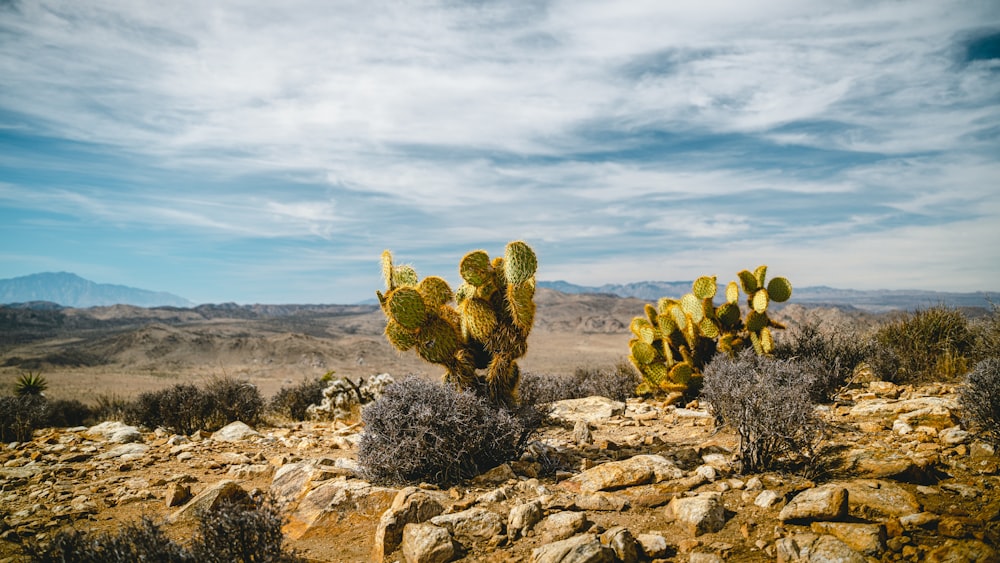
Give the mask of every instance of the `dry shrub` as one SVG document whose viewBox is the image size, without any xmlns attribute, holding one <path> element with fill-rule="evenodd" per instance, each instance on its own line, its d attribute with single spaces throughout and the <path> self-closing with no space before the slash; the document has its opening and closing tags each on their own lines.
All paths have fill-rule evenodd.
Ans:
<svg viewBox="0 0 1000 563">
<path fill-rule="evenodd" d="M 873 341 L 855 334 L 831 331 L 823 331 L 817 323 L 803 325 L 784 335 L 775 348 L 774 355 L 777 359 L 790 360 L 797 360 L 804 372 L 808 372 L 810 398 L 816 402 L 827 402 L 833 398 L 840 389 L 849 384 L 857 367 L 874 354 Z"/>
<path fill-rule="evenodd" d="M 277 415 L 296 421 L 302 421 L 307 419 L 307 410 L 309 406 L 319 404 L 323 398 L 323 392 L 330 381 L 322 378 L 317 378 L 312 380 L 307 380 L 291 387 L 282 387 L 270 400 L 268 410 Z"/>
<path fill-rule="evenodd" d="M 375 482 L 397 484 L 425 481 L 445 485 L 475 476 L 502 463 L 516 459 L 522 454 L 528 437 L 537 424 L 537 419 L 529 414 L 533 409 L 515 413 L 503 407 L 492 406 L 484 399 L 469 392 L 459 391 L 449 385 L 410 377 L 388 386 L 380 399 L 363 407 L 361 416 L 365 428 L 360 441 L 358 459 L 367 478 Z"/>
<path fill-rule="evenodd" d="M 14 396 L 0 396 L 0 441 L 8 442 L 13 441 L 31 441 L 34 429 L 44 427 L 48 418 L 47 400 L 41 395 L 16 395 Z"/>
<path fill-rule="evenodd" d="M 976 336 L 970 329 L 969 321 L 961 311 L 943 306 L 936 306 L 907 315 L 900 319 L 884 324 L 875 333 L 875 341 L 898 359 L 898 368 L 895 373 L 889 372 L 879 374 L 889 381 L 907 383 L 958 377 L 967 371 L 968 360 L 975 350 Z"/>
<path fill-rule="evenodd" d="M 572 376 L 542 375 L 526 372 L 522 373 L 519 392 L 522 405 L 543 405 L 560 400 L 582 398 L 596 395 L 622 401 L 634 396 L 636 388 L 642 380 L 639 374 L 629 362 L 621 362 L 611 369 L 587 368 L 577 368 Z"/>
<path fill-rule="evenodd" d="M 780 360 L 758 356 L 749 349 L 734 357 L 719 354 L 706 368 L 701 396 L 710 403 L 712 411 L 718 419 L 735 430 L 739 439 L 738 456 L 742 472 L 749 473 L 786 468 L 808 472 L 815 467 L 817 448 L 822 437 L 822 424 L 814 411 L 814 405 L 810 398 L 811 376 L 796 360 Z"/>
<path fill-rule="evenodd" d="M 258 423 L 264 408 L 264 402 L 257 388 L 248 382 L 230 378 L 219 378 L 209 382 L 204 390 L 190 384 L 178 384 L 166 389 L 140 394 L 125 410 L 125 422 L 153 428 L 163 427 L 182 434 L 189 434 L 198 430 L 214 431 L 237 420 L 253 425 Z"/>
<path fill-rule="evenodd" d="M 1000 358 L 994 357 L 979 362 L 967 376 L 960 392 L 960 400 L 967 425 L 978 432 L 986 440 L 992 442 L 995 446 L 1000 446 Z"/>
</svg>

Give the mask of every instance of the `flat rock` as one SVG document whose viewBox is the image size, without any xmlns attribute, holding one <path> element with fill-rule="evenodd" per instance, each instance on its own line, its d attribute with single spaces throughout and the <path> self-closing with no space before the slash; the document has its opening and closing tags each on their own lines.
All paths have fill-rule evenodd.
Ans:
<svg viewBox="0 0 1000 563">
<path fill-rule="evenodd" d="M 375 533 L 379 516 L 389 508 L 399 490 L 374 486 L 363 480 L 341 478 L 323 482 L 307 493 L 289 515 L 283 530 L 288 537 L 294 540 L 318 537 L 334 537 L 347 534 L 362 534 L 367 537 L 372 537 Z"/>
<path fill-rule="evenodd" d="M 829 484 L 804 490 L 791 499 L 778 515 L 779 521 L 799 521 L 834 520 L 841 519 L 848 514 L 848 492 L 845 487 L 837 484 Z"/>
<path fill-rule="evenodd" d="M 914 495 L 898 484 L 891 481 L 879 480 L 855 480 L 838 483 L 848 491 L 849 514 L 855 517 L 868 520 L 881 520 L 900 517 L 921 512 L 921 506 Z"/>
<path fill-rule="evenodd" d="M 130 443 L 142 441 L 142 435 L 137 427 L 128 425 L 119 421 L 106 421 L 86 429 L 84 433 L 87 437 L 102 439 L 114 443 Z"/>
<path fill-rule="evenodd" d="M 847 544 L 832 536 L 807 533 L 782 538 L 776 542 L 777 563 L 867 563 L 866 558 L 852 549 Z"/>
<path fill-rule="evenodd" d="M 596 423 L 605 421 L 611 417 L 624 415 L 626 408 L 626 403 L 601 396 L 593 396 L 584 398 L 556 401 L 551 404 L 549 414 L 550 418 L 572 427 L 578 422 Z"/>
<path fill-rule="evenodd" d="M 628 508 L 629 504 L 628 500 L 624 496 L 602 491 L 583 494 L 578 495 L 573 503 L 579 510 L 620 512 Z"/>
<path fill-rule="evenodd" d="M 666 510 L 678 523 L 686 528 L 691 535 L 695 536 L 707 533 L 713 533 L 722 529 L 726 524 L 725 510 L 720 493 L 710 492 L 691 497 L 679 497 L 672 500 Z"/>
<path fill-rule="evenodd" d="M 144 458 L 149 450 L 149 446 L 141 443 L 127 443 L 118 446 L 98 456 L 98 459 L 116 459 L 120 461 L 130 461 Z"/>
<path fill-rule="evenodd" d="M 212 434 L 211 438 L 216 441 L 227 442 L 235 442 L 260 435 L 257 431 L 241 421 L 234 421 Z"/>
<path fill-rule="evenodd" d="M 407 524 L 423 523 L 440 514 L 444 511 L 444 505 L 438 495 L 411 486 L 403 488 L 395 494 L 390 505 L 380 516 L 375 530 L 372 560 L 378 563 L 383 562 L 387 556 L 398 548 L 402 540 L 403 531 Z"/>
<path fill-rule="evenodd" d="M 570 537 L 585 529 L 589 523 L 586 514 L 581 512 L 564 511 L 551 514 L 541 521 L 537 528 L 544 543 L 559 541 Z"/>
<path fill-rule="evenodd" d="M 586 493 L 590 493 L 604 490 L 611 490 L 681 478 L 685 474 L 672 462 L 660 455 L 638 455 L 625 460 L 604 463 L 583 472 L 563 482 L 559 486 L 572 490 Z"/>
<path fill-rule="evenodd" d="M 195 519 L 202 512 L 214 510 L 227 503 L 249 502 L 249 495 L 237 482 L 230 480 L 224 480 L 211 485 L 192 499 L 186 504 L 169 516 L 168 520 L 173 523 L 185 520 Z"/>
<path fill-rule="evenodd" d="M 615 559 L 614 550 L 602 544 L 596 536 L 589 534 L 582 534 L 574 537 L 544 545 L 532 551 L 532 563 L 613 563 Z"/>
<path fill-rule="evenodd" d="M 878 524 L 832 522 L 812 522 L 811 529 L 814 533 L 831 535 L 842 541 L 855 551 L 867 556 L 878 557 L 886 550 L 886 525 Z"/>
<path fill-rule="evenodd" d="M 998 561 L 998 554 L 996 550 L 981 541 L 975 540 L 954 540 L 948 539 L 945 543 L 928 553 L 926 559 L 927 563 L 990 563 Z"/>
<path fill-rule="evenodd" d="M 451 534 L 453 538 L 464 546 L 469 547 L 486 544 L 495 546 L 505 534 L 505 521 L 499 514 L 485 509 L 474 507 L 463 511 L 439 515 L 430 519 L 431 524 L 447 529 Z"/>
</svg>

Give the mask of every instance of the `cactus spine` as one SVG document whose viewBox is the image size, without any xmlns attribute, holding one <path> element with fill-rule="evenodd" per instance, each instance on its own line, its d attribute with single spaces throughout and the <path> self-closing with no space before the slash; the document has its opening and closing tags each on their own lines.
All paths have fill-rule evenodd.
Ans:
<svg viewBox="0 0 1000 563">
<path fill-rule="evenodd" d="M 386 292 L 376 292 L 387 319 L 385 334 L 389 342 L 400 351 L 415 349 L 422 358 L 445 368 L 445 380 L 487 397 L 496 404 L 512 406 L 519 402 L 517 393 L 520 373 L 516 360 L 524 355 L 527 349 L 527 338 L 533 324 L 535 313 L 534 293 L 537 259 L 532 249 L 523 241 L 513 241 L 506 246 L 504 256 L 491 259 L 485 251 L 477 250 L 466 254 L 459 263 L 459 272 L 464 282 L 454 293 L 443 278 L 431 276 L 421 280 L 411 266 L 395 266 L 389 250 L 382 253 L 382 270 Z"/>
<path fill-rule="evenodd" d="M 792 295 L 792 286 L 786 278 L 778 277 L 766 281 L 767 266 L 762 265 L 752 272 L 745 270 L 738 273 L 739 282 L 729 282 L 725 289 L 725 302 L 716 307 L 714 301 L 717 291 L 716 276 L 702 276 L 692 284 L 692 291 L 679 299 L 661 298 L 656 307 L 646 304 L 644 316 L 635 317 L 629 327 L 634 336 L 630 342 L 630 360 L 642 373 L 644 380 L 637 391 L 641 394 L 676 391 L 688 394 L 700 387 L 702 370 L 717 352 L 732 354 L 749 345 L 760 355 L 768 355 L 774 351 L 774 339 L 771 330 L 785 328 L 768 317 L 767 313 L 770 303 L 787 301 Z M 741 288 L 746 297 L 747 314 L 745 319 L 738 303 Z"/>
</svg>

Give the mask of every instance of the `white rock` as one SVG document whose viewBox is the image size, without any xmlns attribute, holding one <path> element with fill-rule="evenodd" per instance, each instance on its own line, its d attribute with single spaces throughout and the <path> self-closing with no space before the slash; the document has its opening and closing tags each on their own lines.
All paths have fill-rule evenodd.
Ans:
<svg viewBox="0 0 1000 563">
<path fill-rule="evenodd" d="M 553 402 L 550 409 L 549 416 L 558 421 L 572 425 L 579 421 L 591 423 L 598 423 L 615 416 L 622 416 L 625 412 L 626 404 L 603 396 L 592 396 L 586 398 L 565 400 Z"/>
<path fill-rule="evenodd" d="M 261 435 L 251 427 L 240 421 L 234 421 L 212 434 L 212 439 L 217 441 L 228 442 L 234 442 L 255 436 Z"/>
</svg>

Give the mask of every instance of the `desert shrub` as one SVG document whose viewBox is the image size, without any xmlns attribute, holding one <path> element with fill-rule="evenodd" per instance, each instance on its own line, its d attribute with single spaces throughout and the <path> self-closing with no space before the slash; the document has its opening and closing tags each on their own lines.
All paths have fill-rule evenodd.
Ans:
<svg viewBox="0 0 1000 563">
<path fill-rule="evenodd" d="M 978 431 L 982 437 L 1000 447 L 1000 358 L 994 357 L 982 361 L 976 364 L 973 370 L 967 374 L 960 392 L 960 401 L 963 409 L 964 417 L 969 427 Z"/>
<path fill-rule="evenodd" d="M 46 408 L 46 412 L 45 425 L 51 427 L 74 427 L 96 422 L 96 415 L 95 410 L 78 400 L 74 399 L 59 399 L 48 401 Z"/>
<path fill-rule="evenodd" d="M 169 539 L 162 529 L 150 519 L 144 517 L 140 523 L 127 523 L 117 534 L 99 533 L 85 533 L 74 530 L 65 530 L 57 533 L 49 543 L 42 545 L 30 542 L 25 545 L 25 551 L 31 563 L 131 563 L 139 561 L 154 563 L 183 563 L 195 561 L 189 552 L 182 546 Z"/>
<path fill-rule="evenodd" d="M 259 499 L 248 503 L 233 503 L 204 513 L 199 517 L 198 534 L 191 550 L 195 561 L 202 563 L 230 563 L 234 562 L 255 563 L 292 563 L 305 561 L 293 552 L 286 551 L 283 545 L 284 539 L 281 529 L 284 522 L 281 512 L 273 500 Z"/>
<path fill-rule="evenodd" d="M 365 429 L 361 436 L 358 459 L 368 479 L 378 482 L 398 484 L 410 482 L 427 481 L 439 484 L 450 484 L 475 475 L 520 456 L 537 419 L 492 405 L 485 399 L 466 391 L 460 391 L 447 384 L 431 382 L 412 377 L 388 386 L 380 399 L 363 407 L 361 416 Z"/>
<path fill-rule="evenodd" d="M 206 420 L 207 430 L 215 430 L 237 420 L 252 426 L 258 424 L 264 411 L 265 403 L 256 386 L 247 381 L 229 377 L 221 377 L 209 381 L 204 390 L 207 404 Z"/>
<path fill-rule="evenodd" d="M 282 387 L 271 399 L 268 405 L 269 412 L 297 421 L 307 420 L 307 407 L 322 402 L 324 389 L 328 385 L 328 381 L 321 378 L 307 380 L 291 387 Z"/>
<path fill-rule="evenodd" d="M 47 380 L 37 372 L 30 372 L 30 371 L 21 375 L 15 383 L 14 391 L 16 395 L 42 395 L 48 386 Z"/>
<path fill-rule="evenodd" d="M 45 426 L 47 415 L 47 402 L 45 398 L 39 395 L 26 395 L 0 396 L 0 441 L 8 442 L 13 441 L 28 441 L 32 439 L 32 434 L 35 429 Z"/>
<path fill-rule="evenodd" d="M 96 399 L 97 404 L 94 408 L 94 416 L 97 421 L 124 420 L 126 411 L 129 407 L 129 400 L 117 395 L 116 393 L 98 395 Z"/>
<path fill-rule="evenodd" d="M 938 306 L 919 311 L 883 325 L 875 332 L 875 341 L 883 348 L 882 353 L 889 350 L 898 360 L 898 369 L 895 373 L 887 372 L 879 374 L 886 380 L 898 382 L 916 382 L 931 379 L 956 377 L 966 372 L 968 358 L 975 344 L 975 337 L 969 326 L 968 320 L 960 311 L 942 306 Z"/>
<path fill-rule="evenodd" d="M 597 395 L 621 401 L 633 396 L 637 387 L 643 379 L 634 367 L 626 362 L 621 362 L 611 369 L 587 368 L 577 368 L 572 376 L 557 376 L 522 372 L 519 390 L 521 402 L 526 405 L 542 405 L 561 400 L 580 398 Z"/>
<path fill-rule="evenodd" d="M 992 303 L 990 305 L 990 314 L 982 318 L 977 319 L 970 323 L 970 329 L 973 333 L 974 341 L 972 357 L 977 361 L 995 357 L 1000 353 L 1000 305 Z"/>
<path fill-rule="evenodd" d="M 801 325 L 776 344 L 774 358 L 789 360 L 798 360 L 809 381 L 809 395 L 814 402 L 827 402 L 842 388 L 849 383 L 857 367 L 868 360 L 874 353 L 873 340 L 856 335 L 834 331 L 824 331 L 815 323 Z"/>
<path fill-rule="evenodd" d="M 283 522 L 279 511 L 270 500 L 262 500 L 244 504 L 227 504 L 199 515 L 198 531 L 189 547 L 169 538 L 158 524 L 145 516 L 139 523 L 127 523 L 118 533 L 88 533 L 75 530 L 65 530 L 58 533 L 47 543 L 29 542 L 25 543 L 25 553 L 31 563 L 132 563 L 141 561 L 148 563 L 296 563 L 305 562 L 293 552 L 284 550 L 281 529 Z"/>
<path fill-rule="evenodd" d="M 810 398 L 810 377 L 797 360 L 779 360 L 755 354 L 746 349 L 735 357 L 720 354 L 706 367 L 702 397 L 709 402 L 715 416 L 736 431 L 738 438 L 738 457 L 742 472 L 751 473 L 786 467 L 808 470 L 816 460 L 816 450 L 822 436 L 822 425 L 814 411 L 814 406 Z"/>
</svg>

